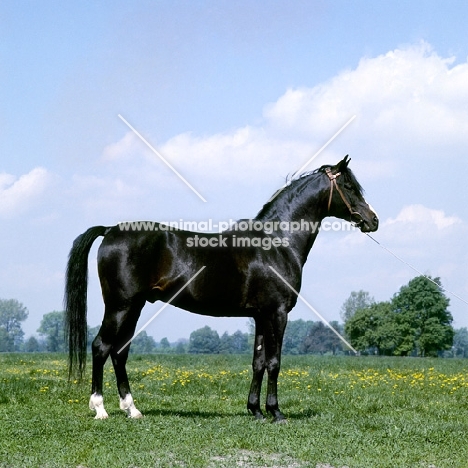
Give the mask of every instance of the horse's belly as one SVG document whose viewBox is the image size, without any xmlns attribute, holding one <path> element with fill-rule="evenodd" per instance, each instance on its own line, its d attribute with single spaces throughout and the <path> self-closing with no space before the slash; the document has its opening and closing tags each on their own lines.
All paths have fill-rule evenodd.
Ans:
<svg viewBox="0 0 468 468">
<path fill-rule="evenodd" d="M 221 301 L 215 303 L 205 302 L 201 302 L 191 299 L 184 299 L 186 300 L 174 301 L 173 305 L 184 310 L 201 315 L 217 317 L 250 317 L 254 315 L 255 309 L 251 307 L 243 307 L 238 304 L 234 305 L 227 302 Z"/>
</svg>

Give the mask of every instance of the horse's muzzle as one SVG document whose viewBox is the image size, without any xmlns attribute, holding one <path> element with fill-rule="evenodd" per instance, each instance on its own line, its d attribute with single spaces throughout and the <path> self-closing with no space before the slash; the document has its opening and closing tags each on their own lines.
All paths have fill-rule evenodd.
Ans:
<svg viewBox="0 0 468 468">
<path fill-rule="evenodd" d="M 370 219 L 361 219 L 360 222 L 356 223 L 357 227 L 359 227 L 362 233 L 363 232 L 373 232 L 377 231 L 379 225 L 379 221 L 378 216 L 374 214 Z"/>
</svg>

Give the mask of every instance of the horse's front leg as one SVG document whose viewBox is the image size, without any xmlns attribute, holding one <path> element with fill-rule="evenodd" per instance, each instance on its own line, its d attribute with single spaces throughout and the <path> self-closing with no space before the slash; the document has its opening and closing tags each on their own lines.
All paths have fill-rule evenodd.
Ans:
<svg viewBox="0 0 468 468">
<path fill-rule="evenodd" d="M 249 393 L 247 407 L 250 412 L 254 415 L 255 419 L 261 420 L 265 419 L 260 407 L 260 397 L 261 389 L 265 367 L 265 353 L 263 335 L 263 328 L 260 320 L 256 320 L 255 339 L 252 365 L 253 375 Z"/>
<path fill-rule="evenodd" d="M 281 362 L 281 352 L 284 333 L 287 322 L 287 312 L 279 311 L 266 322 L 265 333 L 265 362 L 268 375 L 267 393 L 266 402 L 266 410 L 274 416 L 274 422 L 285 422 L 286 418 L 280 410 L 278 403 L 278 398 L 277 385 Z"/>
</svg>

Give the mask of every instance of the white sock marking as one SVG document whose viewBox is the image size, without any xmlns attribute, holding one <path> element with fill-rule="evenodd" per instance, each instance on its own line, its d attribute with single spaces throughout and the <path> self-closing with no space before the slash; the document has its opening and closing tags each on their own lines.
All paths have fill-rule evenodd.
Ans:
<svg viewBox="0 0 468 468">
<path fill-rule="evenodd" d="M 131 394 L 127 394 L 124 399 L 120 398 L 120 409 L 126 412 L 129 418 L 140 418 L 143 416 L 141 412 L 135 407 L 132 395 Z"/>
<path fill-rule="evenodd" d="M 103 400 L 103 396 L 95 393 L 93 393 L 90 398 L 89 404 L 89 408 L 96 411 L 96 414 L 95 419 L 104 419 L 108 418 L 108 415 L 104 407 Z"/>
</svg>

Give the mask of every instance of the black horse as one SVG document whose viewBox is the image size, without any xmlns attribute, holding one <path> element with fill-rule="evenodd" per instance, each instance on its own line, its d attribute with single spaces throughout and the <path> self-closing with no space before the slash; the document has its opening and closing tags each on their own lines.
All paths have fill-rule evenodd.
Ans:
<svg viewBox="0 0 468 468">
<path fill-rule="evenodd" d="M 258 419 L 264 418 L 260 405 L 260 393 L 265 369 L 268 374 L 266 410 L 273 415 L 275 421 L 282 421 L 284 417 L 278 406 L 277 387 L 283 337 L 288 314 L 297 302 L 297 296 L 287 284 L 299 292 L 303 267 L 317 235 L 321 221 L 329 215 L 353 222 L 364 232 L 375 231 L 379 225 L 376 214 L 363 198 L 362 189 L 348 166 L 348 156 L 334 166 L 325 166 L 296 178 L 266 203 L 254 219 L 239 221 L 221 234 L 199 233 L 183 230 L 171 230 L 157 223 L 147 223 L 152 229 L 133 228 L 129 223 L 110 227 L 97 226 L 89 229 L 75 240 L 69 256 L 66 277 L 65 303 L 70 375 L 77 369 L 81 377 L 85 365 L 87 328 L 86 324 L 88 257 L 91 246 L 97 237 L 104 236 L 98 252 L 98 269 L 105 309 L 102 325 L 92 344 L 93 366 L 90 408 L 96 411 L 96 419 L 107 418 L 102 395 L 104 364 L 110 354 L 114 366 L 121 407 L 131 418 L 142 417 L 133 402 L 125 366 L 138 319 L 145 302 L 162 301 L 195 313 L 214 316 L 253 317 L 256 326 L 253 360 L 253 375 L 246 408 Z"/>
</svg>

